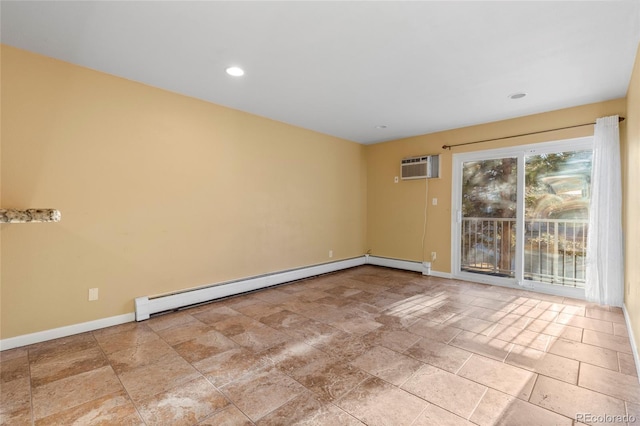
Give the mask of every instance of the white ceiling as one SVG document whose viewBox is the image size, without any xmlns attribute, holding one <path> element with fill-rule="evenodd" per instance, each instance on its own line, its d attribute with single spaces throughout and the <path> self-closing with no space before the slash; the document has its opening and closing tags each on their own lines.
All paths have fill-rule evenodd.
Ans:
<svg viewBox="0 0 640 426">
<path fill-rule="evenodd" d="M 147 1 L 127 2 L 105 1 L 1 1 L 1 42 L 7 44 L 122 77 L 313 130 L 366 144 L 623 97 L 626 93 L 640 36 L 640 0 L 624 1 L 512 2 L 407 2 L 401 1 L 371 2 L 173 1 L 169 2 Z M 223 72 L 229 65 L 240 65 L 247 72 L 243 78 L 230 77 Z M 511 101 L 507 95 L 526 91 L 526 98 Z"/>
</svg>

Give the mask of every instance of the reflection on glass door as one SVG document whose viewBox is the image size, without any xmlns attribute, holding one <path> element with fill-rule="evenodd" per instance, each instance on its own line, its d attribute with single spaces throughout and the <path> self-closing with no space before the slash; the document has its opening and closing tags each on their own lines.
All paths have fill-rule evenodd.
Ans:
<svg viewBox="0 0 640 426">
<path fill-rule="evenodd" d="M 579 297 L 585 286 L 587 244 L 592 162 L 592 138 L 582 138 L 564 141 L 480 152 L 472 152 L 454 155 L 454 196 L 456 213 L 453 235 L 457 244 L 452 255 L 455 263 L 451 266 L 455 276 L 478 281 L 508 285 L 518 284 L 530 288 L 538 288 Z"/>
<path fill-rule="evenodd" d="M 462 192 L 460 257 L 461 261 L 461 270 L 467 272 L 514 278 L 515 274 L 515 252 L 517 196 L 517 157 L 503 158 L 463 162 L 462 167 Z"/>
<path fill-rule="evenodd" d="M 526 157 L 525 181 L 524 279 L 541 282 L 583 288 L 585 281 L 585 266 L 589 210 L 592 150 L 532 155 Z"/>
</svg>

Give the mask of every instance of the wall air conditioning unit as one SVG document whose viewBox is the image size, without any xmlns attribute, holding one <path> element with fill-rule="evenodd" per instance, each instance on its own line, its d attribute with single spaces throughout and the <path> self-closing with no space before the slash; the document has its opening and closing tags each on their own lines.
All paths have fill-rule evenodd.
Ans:
<svg viewBox="0 0 640 426">
<path fill-rule="evenodd" d="M 440 178 L 440 168 L 439 163 L 440 155 L 424 155 L 426 156 L 412 157 L 402 159 L 401 164 L 401 176 L 402 180 L 434 178 Z"/>
</svg>

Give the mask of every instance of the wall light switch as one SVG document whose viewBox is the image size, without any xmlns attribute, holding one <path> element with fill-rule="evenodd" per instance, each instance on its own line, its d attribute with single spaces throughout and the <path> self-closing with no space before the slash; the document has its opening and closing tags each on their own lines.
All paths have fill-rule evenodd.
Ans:
<svg viewBox="0 0 640 426">
<path fill-rule="evenodd" d="M 438 199 L 436 198 L 432 198 L 432 205 L 436 206 L 438 202 Z"/>
<path fill-rule="evenodd" d="M 399 178 L 400 177 L 396 176 L 394 178 L 394 183 L 399 183 Z"/>
</svg>

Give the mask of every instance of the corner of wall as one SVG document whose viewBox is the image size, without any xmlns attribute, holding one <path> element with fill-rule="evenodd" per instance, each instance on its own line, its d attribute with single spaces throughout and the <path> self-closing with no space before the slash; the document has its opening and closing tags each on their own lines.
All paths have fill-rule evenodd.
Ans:
<svg viewBox="0 0 640 426">
<path fill-rule="evenodd" d="M 623 217 L 625 265 L 624 277 L 625 281 L 625 289 L 624 304 L 630 337 L 632 343 L 637 367 L 640 371 L 639 345 L 640 341 L 640 266 L 637 261 L 640 256 L 640 195 L 637 190 L 637 183 L 640 179 L 640 171 L 637 166 L 640 162 L 640 43 L 637 49 L 635 61 L 626 97 L 626 119 L 622 127 L 621 135 L 623 142 L 623 197 L 624 201 L 623 210 Z"/>
</svg>

